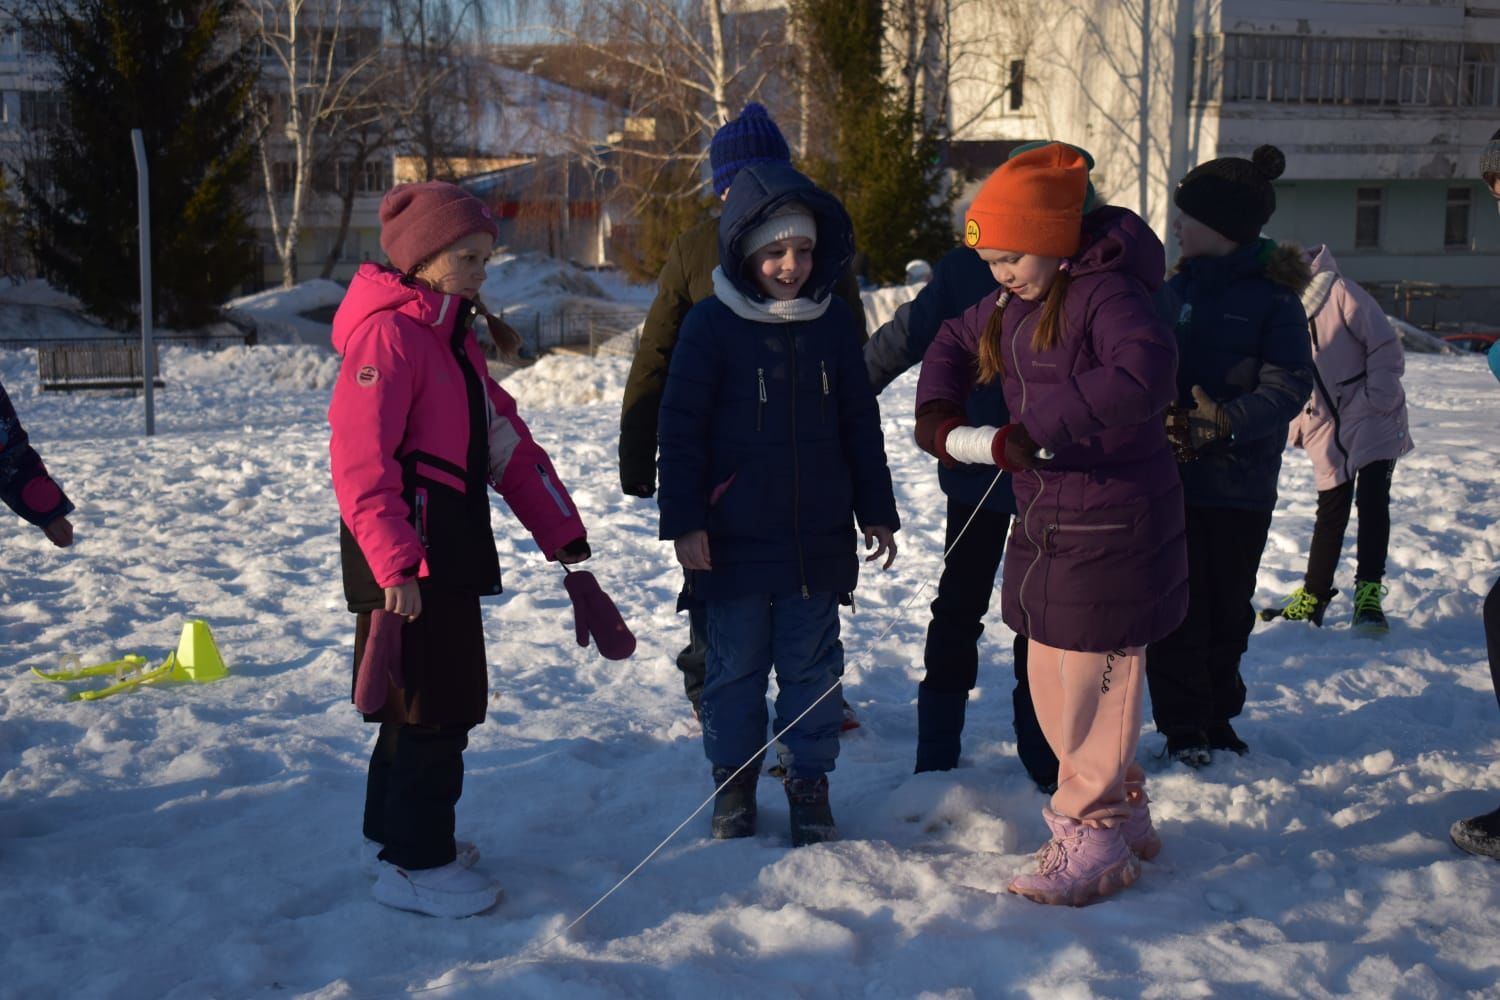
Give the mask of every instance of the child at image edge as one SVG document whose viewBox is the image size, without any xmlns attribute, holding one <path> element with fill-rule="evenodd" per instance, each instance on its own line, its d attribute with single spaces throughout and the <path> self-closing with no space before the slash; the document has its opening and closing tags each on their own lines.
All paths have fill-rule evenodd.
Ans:
<svg viewBox="0 0 1500 1000">
<path fill-rule="evenodd" d="M 1131 885 L 1160 847 L 1144 792 L 1144 771 L 1134 760 L 1141 727 L 1145 646 L 1177 626 L 1187 609 L 1187 565 L 1181 485 L 1161 417 L 1175 396 L 1176 346 L 1152 299 L 1165 273 L 1163 245 L 1141 218 L 1127 210 L 1106 205 L 1083 216 L 1089 165 L 1074 147 L 1055 142 L 1018 155 L 991 174 L 966 214 L 965 241 L 988 265 L 1002 289 L 943 326 L 924 357 L 917 395 L 917 442 L 944 462 L 999 466 L 1012 474 L 1018 513 L 1005 553 L 1001 613 L 1007 626 L 1028 637 L 1028 677 L 1037 719 L 1059 763 L 1057 789 L 1043 815 L 1052 838 L 1040 853 L 1038 871 L 1014 877 L 1008 889 L 1040 903 L 1082 905 Z M 1011 422 L 1003 427 L 968 425 L 964 403 L 976 381 L 1001 379 Z"/>
<path fill-rule="evenodd" d="M 720 267 L 713 273 L 714 295 L 692 306 L 671 359 L 660 412 L 660 536 L 674 543 L 691 591 L 707 608 L 708 653 L 701 702 L 704 745 L 718 790 L 711 827 L 716 838 L 746 837 L 755 832 L 759 751 L 766 741 L 765 693 L 773 664 L 777 674 L 776 731 L 808 712 L 783 735 L 780 749 L 794 847 L 835 838 L 826 777 L 840 749 L 843 657 L 838 607 L 854 590 L 858 567 L 854 519 L 863 527 L 870 559 L 894 559 L 898 520 L 875 396 L 866 376 L 856 324 L 845 303 L 829 294 L 852 254 L 852 226 L 841 204 L 785 163 L 746 166 L 736 177 L 719 223 Z"/>
<path fill-rule="evenodd" d="M 461 794 L 467 731 L 485 719 L 489 684 L 479 598 L 502 592 L 487 489 L 493 484 L 548 558 L 571 564 L 589 556 L 583 523 L 547 457 L 518 416 L 514 401 L 489 375 L 471 324 L 483 314 L 478 295 L 498 230 L 487 206 L 462 189 L 443 181 L 396 186 L 380 203 L 381 245 L 393 266 L 361 265 L 333 321 L 333 344 L 343 357 L 329 412 L 331 467 L 340 513 L 344 588 L 350 610 L 357 613 L 354 661 L 358 671 L 378 608 L 401 616 L 400 661 L 403 683 L 368 720 L 381 725 L 369 766 L 363 824 L 367 865 L 377 873 L 373 897 L 388 906 L 448 917 L 470 916 L 497 903 L 500 885 L 473 868 L 480 855 L 473 844 L 454 840 L 455 806 Z"/>
</svg>

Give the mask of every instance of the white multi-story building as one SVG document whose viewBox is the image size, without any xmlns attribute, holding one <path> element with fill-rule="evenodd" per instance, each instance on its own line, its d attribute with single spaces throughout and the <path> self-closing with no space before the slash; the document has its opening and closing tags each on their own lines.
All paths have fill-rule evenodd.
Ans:
<svg viewBox="0 0 1500 1000">
<path fill-rule="evenodd" d="M 1500 0 L 1131 0 L 998 0 L 957 7 L 956 34 L 1002 31 L 1010 40 L 1009 60 L 1023 84 L 956 137 L 963 144 L 1053 138 L 1078 143 L 1096 156 L 1095 185 L 1110 201 L 1139 211 L 1161 233 L 1167 233 L 1174 185 L 1192 165 L 1219 156 L 1249 156 L 1258 144 L 1273 143 L 1286 153 L 1287 171 L 1277 183 L 1278 210 L 1266 233 L 1282 240 L 1330 244 L 1346 272 L 1419 322 L 1500 318 L 1500 217 L 1486 188 L 1475 177 L 1479 152 L 1500 124 Z M 968 81 L 950 92 L 955 122 L 991 99 L 997 84 Z"/>
</svg>

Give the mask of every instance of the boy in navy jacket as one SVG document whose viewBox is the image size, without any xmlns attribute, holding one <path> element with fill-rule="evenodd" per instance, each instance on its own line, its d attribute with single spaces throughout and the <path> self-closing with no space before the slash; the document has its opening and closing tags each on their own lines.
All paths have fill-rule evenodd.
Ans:
<svg viewBox="0 0 1500 1000">
<path fill-rule="evenodd" d="M 753 835 L 759 751 L 766 739 L 765 693 L 773 664 L 779 681 L 776 710 L 794 846 L 836 837 L 825 775 L 834 768 L 842 717 L 839 681 L 844 666 L 837 607 L 855 588 L 858 566 L 855 519 L 863 530 L 870 559 L 893 560 L 898 519 L 875 398 L 866 376 L 855 318 L 830 292 L 852 253 L 852 225 L 839 202 L 784 163 L 748 166 L 737 176 L 720 221 L 720 268 L 714 272 L 715 293 L 688 312 L 673 353 L 660 413 L 660 537 L 673 541 L 693 593 L 707 608 L 709 649 L 702 707 L 704 742 L 718 789 L 713 824 L 716 838 Z"/>
</svg>

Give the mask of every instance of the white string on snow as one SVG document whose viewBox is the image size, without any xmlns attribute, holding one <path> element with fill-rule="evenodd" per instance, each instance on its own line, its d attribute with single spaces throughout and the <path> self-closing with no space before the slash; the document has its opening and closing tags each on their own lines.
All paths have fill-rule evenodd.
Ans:
<svg viewBox="0 0 1500 1000">
<path fill-rule="evenodd" d="M 515 955 L 498 963 L 501 968 L 527 961 L 530 953 L 544 951 L 583 921 L 648 864 L 690 823 L 715 800 L 720 791 L 748 767 L 762 759 L 764 754 L 819 704 L 843 684 L 841 676 L 802 712 L 777 733 L 753 755 L 740 766 L 626 874 L 568 924 L 539 944 L 527 946 Z M 907 601 L 887 617 L 884 627 L 867 645 L 863 657 L 879 643 L 931 584 L 930 579 L 923 581 Z M 945 565 L 950 554 L 957 546 L 1006 470 L 999 469 L 962 528 L 942 555 L 941 565 Z M 428 993 L 455 987 L 456 982 L 412 989 L 406 995 Z"/>
</svg>

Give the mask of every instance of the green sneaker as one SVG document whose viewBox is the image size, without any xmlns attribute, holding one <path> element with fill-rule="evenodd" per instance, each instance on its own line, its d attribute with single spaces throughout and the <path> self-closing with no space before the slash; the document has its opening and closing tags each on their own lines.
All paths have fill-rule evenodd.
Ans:
<svg viewBox="0 0 1500 1000">
<path fill-rule="evenodd" d="M 1353 629 L 1357 634 L 1372 637 L 1377 637 L 1389 633 L 1389 624 L 1383 612 L 1381 602 L 1388 589 L 1378 581 L 1357 581 L 1354 602 Z"/>
<path fill-rule="evenodd" d="M 1306 621 L 1320 628 L 1329 602 L 1338 592 L 1335 588 L 1322 598 L 1300 586 L 1288 598 L 1281 608 L 1265 609 L 1260 612 L 1261 619 L 1267 622 L 1279 617 L 1292 621 Z"/>
</svg>

